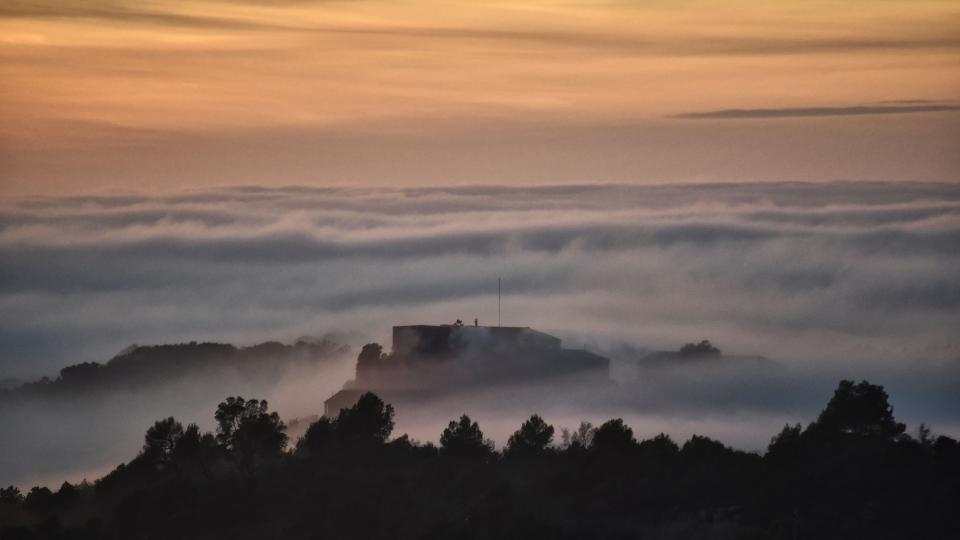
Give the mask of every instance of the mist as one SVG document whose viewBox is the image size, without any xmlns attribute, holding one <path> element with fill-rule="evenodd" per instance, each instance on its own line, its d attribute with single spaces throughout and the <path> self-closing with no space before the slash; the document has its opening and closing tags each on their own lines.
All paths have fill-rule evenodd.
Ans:
<svg viewBox="0 0 960 540">
<path fill-rule="evenodd" d="M 31 396 L 0 396 L 0 423 L 3 427 L 4 452 L 0 456 L 0 478 L 4 483 L 27 487 L 37 485 L 59 486 L 63 481 L 77 482 L 85 479 L 92 482 L 138 454 L 142 446 L 144 432 L 154 421 L 171 416 L 197 424 L 206 432 L 215 428 L 213 413 L 218 403 L 230 394 L 265 399 L 289 420 L 317 414 L 316 404 L 337 390 L 344 379 L 352 375 L 355 357 L 348 351 L 336 351 L 316 362 L 275 363 L 270 357 L 261 357 L 262 363 L 277 365 L 281 371 L 272 373 L 230 367 L 199 371 L 169 379 L 160 378 L 147 385 L 128 388 L 100 388 L 77 392 L 64 391 L 63 395 Z"/>
<path fill-rule="evenodd" d="M 388 348 L 393 325 L 451 323 L 456 319 L 497 324 L 497 277 L 503 278 L 503 325 L 529 326 L 564 339 L 564 347 L 587 349 L 610 358 L 613 384 L 603 390 L 566 381 L 575 391 L 558 394 L 554 383 L 497 386 L 450 396 L 424 407 L 398 408 L 396 432 L 435 442 L 447 421 L 468 412 L 499 445 L 534 411 L 560 428 L 622 416 L 641 438 L 665 431 L 679 440 L 698 432 L 743 449 L 761 450 L 783 424 L 810 421 L 841 378 L 865 379 L 887 387 L 898 418 L 913 427 L 922 420 L 939 433 L 960 434 L 960 283 L 960 186 L 952 184 L 835 182 L 639 186 L 635 185 L 347 189 L 236 187 L 160 194 L 108 193 L 77 197 L 8 198 L 0 210 L 0 379 L 32 380 L 81 361 L 105 361 L 129 345 L 213 341 L 245 345 L 343 330 L 354 353 L 320 370 L 290 372 L 267 384 L 239 373 L 210 380 L 160 381 L 148 391 L 104 395 L 63 404 L 1 406 L 5 455 L 0 462 L 0 484 L 57 483 L 95 477 L 137 454 L 146 427 L 167 415 L 211 429 L 215 405 L 228 395 L 263 398 L 286 420 L 321 413 L 324 401 L 352 377 L 359 346 L 374 340 Z M 729 354 L 765 356 L 764 364 L 644 367 L 644 354 L 708 338 Z"/>
</svg>

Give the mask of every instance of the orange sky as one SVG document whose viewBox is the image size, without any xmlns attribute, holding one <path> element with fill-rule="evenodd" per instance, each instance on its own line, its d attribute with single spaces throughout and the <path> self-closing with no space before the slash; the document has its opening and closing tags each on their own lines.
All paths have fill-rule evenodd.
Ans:
<svg viewBox="0 0 960 540">
<path fill-rule="evenodd" d="M 0 4 L 0 193 L 65 192 L 99 189 L 146 189 L 231 184 L 379 184 L 722 181 L 726 180 L 960 180 L 960 1 L 562 1 L 558 0 L 461 2 L 329 0 L 227 1 L 35 0 Z M 765 109 L 759 112 L 677 118 L 681 115 L 731 109 Z"/>
</svg>

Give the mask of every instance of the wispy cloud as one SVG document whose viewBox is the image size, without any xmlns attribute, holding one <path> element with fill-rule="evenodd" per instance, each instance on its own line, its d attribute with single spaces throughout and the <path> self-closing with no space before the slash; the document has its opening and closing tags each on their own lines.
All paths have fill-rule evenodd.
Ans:
<svg viewBox="0 0 960 540">
<path fill-rule="evenodd" d="M 750 180 L 916 179 L 955 180 L 957 168 L 952 143 L 960 118 L 947 114 L 957 103 L 881 103 L 909 79 L 909 99 L 949 98 L 957 86 L 949 71 L 960 45 L 950 9 L 942 2 L 848 0 L 811 11 L 802 1 L 715 3 L 522 1 L 518 2 L 453 2 L 438 10 L 431 2 L 192 0 L 34 0 L 0 2 L 0 63 L 4 84 L 0 102 L 0 159 L 4 167 L 4 193 L 76 192 L 113 185 L 178 187 L 239 182 L 309 183 L 318 180 L 328 184 L 402 185 L 481 182 L 519 183 Z M 679 112 L 681 118 L 824 118 L 818 123 L 682 122 L 663 118 Z M 905 120 L 900 129 L 851 121 L 841 130 L 831 119 L 843 114 L 883 119 L 896 112 Z M 808 108 L 830 102 L 827 95 L 858 107 Z M 771 95 L 784 98 L 769 111 Z"/>
<path fill-rule="evenodd" d="M 307 29 L 301 26 L 274 24 L 226 16 L 217 16 L 192 14 L 157 8 L 153 9 L 146 8 L 140 3 L 127 2 L 91 1 L 79 3 L 56 0 L 34 2 L 11 2 L 0 6 L 0 19 L 72 19 L 191 28 L 246 30 L 280 30 Z"/>
<path fill-rule="evenodd" d="M 800 39 L 765 37 L 730 37 L 714 36 L 708 37 L 684 35 L 668 36 L 644 36 L 627 33 L 612 34 L 585 30 L 577 31 L 543 30 L 507 30 L 498 28 L 433 26 L 429 27 L 405 26 L 316 26 L 309 30 L 316 33 L 435 39 L 439 40 L 509 42 L 547 45 L 561 50 L 582 49 L 601 50 L 622 55 L 663 56 L 748 56 L 822 54 L 881 50 L 960 49 L 960 39 L 951 36 L 877 39 L 838 38 L 825 37 Z"/>
<path fill-rule="evenodd" d="M 960 110 L 960 106 L 947 104 L 927 104 L 905 105 L 909 103 L 917 103 L 916 100 L 895 101 L 904 105 L 870 105 L 843 107 L 808 107 L 786 108 L 746 109 L 725 109 L 710 111 L 691 112 L 674 115 L 674 118 L 685 119 L 757 119 L 811 117 L 875 115 L 944 112 Z"/>
</svg>

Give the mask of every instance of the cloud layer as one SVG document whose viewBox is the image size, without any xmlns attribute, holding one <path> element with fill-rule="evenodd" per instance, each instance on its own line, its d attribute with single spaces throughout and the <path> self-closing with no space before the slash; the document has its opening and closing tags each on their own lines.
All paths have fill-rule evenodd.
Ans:
<svg viewBox="0 0 960 540">
<path fill-rule="evenodd" d="M 911 105 L 904 104 L 896 106 L 884 105 L 856 106 L 844 107 L 816 107 L 794 108 L 764 109 L 727 109 L 712 111 L 694 112 L 678 114 L 675 118 L 688 119 L 751 119 L 838 116 L 852 116 L 940 112 L 960 110 L 958 106 L 943 104 L 919 104 Z"/>
<path fill-rule="evenodd" d="M 338 331 L 362 332 L 353 345 L 375 340 L 389 344 L 390 325 L 478 320 L 491 325 L 497 317 L 497 277 L 504 278 L 503 324 L 528 325 L 564 337 L 567 346 L 602 352 L 614 359 L 612 373 L 622 385 L 600 395 L 557 398 L 554 388 L 540 388 L 453 397 L 455 402 L 429 411 L 402 411 L 397 428 L 425 440 L 435 439 L 451 410 L 468 410 L 501 443 L 523 418 L 537 411 L 563 427 L 622 415 L 644 437 L 666 430 L 679 438 L 701 432 L 742 448 L 760 449 L 781 424 L 811 419 L 840 378 L 864 378 L 887 386 L 901 421 L 931 423 L 937 432 L 960 434 L 960 345 L 955 330 L 960 324 L 960 184 L 839 182 L 635 186 L 631 185 L 377 189 L 239 187 L 167 193 L 18 198 L 5 202 L 0 217 L 0 377 L 51 375 L 66 364 L 106 360 L 129 344 L 216 340 L 244 344 Z M 347 362 L 334 373 L 299 374 L 276 388 L 223 380 L 216 390 L 183 383 L 157 395 L 104 396 L 101 404 L 69 411 L 31 409 L 0 411 L 17 430 L 18 446 L 0 470 L 23 484 L 92 477 L 134 453 L 148 421 L 173 414 L 187 421 L 209 422 L 210 411 L 226 392 L 268 397 L 286 418 L 319 412 L 322 402 L 353 373 Z M 762 367 L 637 370 L 635 360 L 651 349 L 669 349 L 706 337 L 730 353 L 766 355 L 775 362 Z M 502 396 L 540 396 L 536 411 Z M 72 426 L 99 425 L 98 430 L 77 434 Z"/>
<path fill-rule="evenodd" d="M 11 201 L 0 215 L 0 360 L 0 373 L 18 376 L 39 375 L 73 362 L 104 359 L 128 344 L 201 339 L 248 341 L 345 329 L 386 337 L 390 324 L 496 318 L 496 277 L 505 281 L 504 322 L 531 325 L 562 333 L 666 347 L 703 336 L 718 340 L 727 348 L 797 359 L 811 354 L 891 357 L 946 351 L 955 357 L 960 287 L 956 281 L 960 235 L 960 188 L 942 184 L 835 183 L 831 184 L 733 184 L 686 186 L 576 186 L 385 189 L 337 189 L 240 187 L 156 196 L 136 195 L 26 198 Z"/>
</svg>

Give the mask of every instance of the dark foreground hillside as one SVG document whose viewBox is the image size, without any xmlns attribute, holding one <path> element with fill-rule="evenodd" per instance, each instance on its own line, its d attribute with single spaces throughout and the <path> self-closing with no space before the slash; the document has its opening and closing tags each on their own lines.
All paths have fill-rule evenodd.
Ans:
<svg viewBox="0 0 960 540">
<path fill-rule="evenodd" d="M 638 442 L 620 419 L 561 433 L 534 415 L 513 434 L 502 454 L 494 451 L 477 424 L 465 416 L 450 422 L 438 446 L 418 444 L 404 436 L 390 440 L 394 410 L 371 393 L 333 420 L 321 419 L 288 452 L 284 426 L 264 401 L 229 398 L 216 409 L 217 432 L 204 434 L 169 417 L 148 428 L 142 454 L 91 485 L 63 485 L 57 492 L 35 487 L 25 496 L 12 487 L 0 492 L 0 538 L 68 538 L 198 538 L 649 538 L 653 539 L 722 538 L 960 538 L 960 444 L 946 436 L 934 437 L 922 425 L 912 437 L 894 418 L 883 387 L 842 381 L 822 413 L 806 427 L 786 425 L 763 456 L 731 449 L 716 440 L 695 436 L 679 445 L 665 435 Z"/>
</svg>

